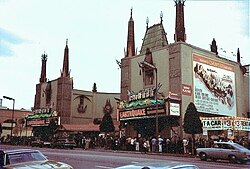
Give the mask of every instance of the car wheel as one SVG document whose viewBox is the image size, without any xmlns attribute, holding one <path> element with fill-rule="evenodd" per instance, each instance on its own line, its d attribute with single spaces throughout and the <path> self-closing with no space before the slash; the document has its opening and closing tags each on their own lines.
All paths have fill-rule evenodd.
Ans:
<svg viewBox="0 0 250 169">
<path fill-rule="evenodd" d="M 206 153 L 202 152 L 199 154 L 199 156 L 202 161 L 206 161 L 207 160 L 207 156 Z"/>
<path fill-rule="evenodd" d="M 242 164 L 246 164 L 248 162 L 245 160 L 240 160 L 241 165 Z"/>
<path fill-rule="evenodd" d="M 237 157 L 235 155 L 231 155 L 230 157 L 229 155 L 229 161 L 232 163 L 237 163 Z"/>
<path fill-rule="evenodd" d="M 215 158 L 211 158 L 212 161 L 216 162 L 218 160 Z"/>
</svg>

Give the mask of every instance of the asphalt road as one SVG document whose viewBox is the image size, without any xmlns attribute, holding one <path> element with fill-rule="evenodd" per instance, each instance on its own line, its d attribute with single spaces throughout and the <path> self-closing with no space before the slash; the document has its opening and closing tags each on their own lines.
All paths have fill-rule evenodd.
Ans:
<svg viewBox="0 0 250 169">
<path fill-rule="evenodd" d="M 127 164 L 142 162 L 146 162 L 155 161 L 159 162 L 164 161 L 173 161 L 186 162 L 196 164 L 199 168 L 204 169 L 250 169 L 250 164 L 232 164 L 227 161 L 219 161 L 219 160 L 215 162 L 211 161 L 200 161 L 199 158 L 178 156 L 162 154 L 145 154 L 137 152 L 133 152 L 107 151 L 98 149 L 92 150 L 88 150 L 76 149 L 72 150 L 66 149 L 61 149 L 39 148 L 35 147 L 32 149 L 37 149 L 39 150 L 50 159 L 52 159 L 70 164 L 76 169 L 111 169 L 115 167 Z M 6 146 L 0 145 L 0 149 L 7 149 L 28 148 L 32 147 L 10 146 Z"/>
</svg>

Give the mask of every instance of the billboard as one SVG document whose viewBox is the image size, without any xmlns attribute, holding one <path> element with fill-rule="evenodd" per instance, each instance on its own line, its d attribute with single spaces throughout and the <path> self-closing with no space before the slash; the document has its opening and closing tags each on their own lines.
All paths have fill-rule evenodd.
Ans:
<svg viewBox="0 0 250 169">
<path fill-rule="evenodd" d="M 218 61 L 211 59 L 210 58 L 193 53 L 193 85 L 194 103 L 198 111 L 200 112 L 212 114 L 231 116 L 236 116 L 236 108 L 235 77 L 235 73 L 234 66 Z"/>
</svg>

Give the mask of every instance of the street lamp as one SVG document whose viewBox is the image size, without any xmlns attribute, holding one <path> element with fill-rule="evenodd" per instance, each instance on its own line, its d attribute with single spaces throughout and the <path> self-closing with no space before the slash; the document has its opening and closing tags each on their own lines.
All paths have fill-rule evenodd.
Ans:
<svg viewBox="0 0 250 169">
<path fill-rule="evenodd" d="M 10 97 L 4 96 L 2 97 L 5 99 L 12 100 L 13 102 L 13 107 L 12 116 L 11 120 L 12 118 L 11 125 L 11 134 L 10 134 L 12 138 L 13 127 L 14 115 L 14 111 L 15 99 Z"/>
<path fill-rule="evenodd" d="M 159 134 L 158 123 L 159 123 L 158 120 L 158 98 L 157 94 L 158 90 L 157 92 L 158 88 L 158 82 L 157 73 L 157 69 L 155 65 L 147 62 L 145 61 L 141 61 L 143 62 L 140 62 L 139 66 L 142 68 L 149 68 L 154 70 L 155 71 L 156 81 L 155 79 L 156 83 L 156 89 L 154 95 L 155 95 L 156 107 L 156 137 L 158 140 L 158 132 Z"/>
</svg>

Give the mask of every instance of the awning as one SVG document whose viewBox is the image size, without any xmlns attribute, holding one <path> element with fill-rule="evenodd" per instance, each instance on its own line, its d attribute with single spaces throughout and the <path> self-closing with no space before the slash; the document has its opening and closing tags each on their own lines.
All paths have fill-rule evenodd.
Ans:
<svg viewBox="0 0 250 169">
<path fill-rule="evenodd" d="M 72 131 L 99 131 L 99 125 L 89 124 L 63 124 L 59 130 Z"/>
<path fill-rule="evenodd" d="M 62 124 L 59 128 L 58 130 L 61 131 L 74 131 L 79 132 L 77 131 L 82 132 L 89 132 L 93 131 L 97 132 L 101 131 L 99 129 L 99 125 L 96 125 L 92 123 L 88 123 L 90 124 Z M 115 128 L 115 131 L 119 131 L 119 125 L 114 124 Z"/>
</svg>

